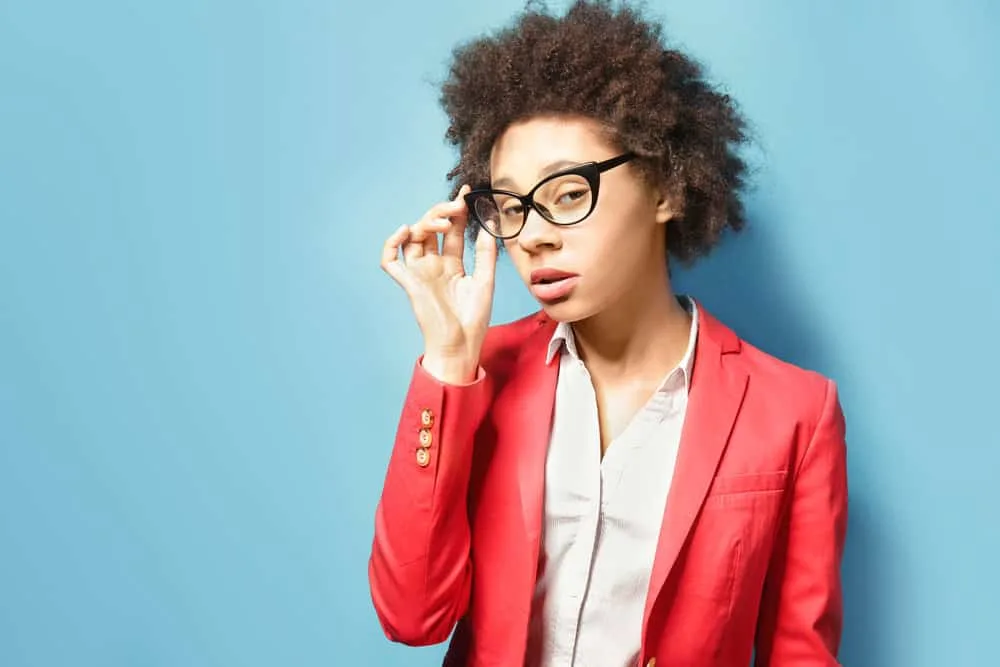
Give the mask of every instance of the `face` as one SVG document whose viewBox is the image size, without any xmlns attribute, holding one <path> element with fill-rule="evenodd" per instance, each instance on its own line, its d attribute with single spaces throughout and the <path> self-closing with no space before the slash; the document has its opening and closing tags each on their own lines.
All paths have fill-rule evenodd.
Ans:
<svg viewBox="0 0 1000 667">
<path fill-rule="evenodd" d="M 670 205 L 659 189 L 652 187 L 630 162 L 602 172 L 595 206 L 589 216 L 574 225 L 554 225 L 532 208 L 519 235 L 504 244 L 519 274 L 547 314 L 557 321 L 578 322 L 608 311 L 657 283 L 658 276 L 666 276 L 664 241 L 665 225 L 672 216 Z M 612 144 L 594 121 L 573 117 L 535 117 L 510 126 L 494 144 L 490 162 L 491 186 L 524 195 L 545 177 L 581 163 L 605 161 L 625 152 Z M 548 192 L 544 185 L 535 198 L 571 207 L 580 195 L 570 180 L 566 188 Z"/>
</svg>

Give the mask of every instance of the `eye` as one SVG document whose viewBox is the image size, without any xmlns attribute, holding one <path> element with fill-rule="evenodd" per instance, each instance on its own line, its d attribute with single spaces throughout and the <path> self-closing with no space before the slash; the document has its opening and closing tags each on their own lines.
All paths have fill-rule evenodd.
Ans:
<svg viewBox="0 0 1000 667">
<path fill-rule="evenodd" d="M 576 190 L 566 192 L 560 195 L 557 200 L 557 204 L 569 204 L 580 200 L 587 196 L 588 191 L 584 189 Z"/>
<path fill-rule="evenodd" d="M 505 217 L 521 216 L 523 212 L 523 206 L 518 203 L 513 203 L 515 204 L 506 205 L 502 208 L 502 212 Z"/>
</svg>

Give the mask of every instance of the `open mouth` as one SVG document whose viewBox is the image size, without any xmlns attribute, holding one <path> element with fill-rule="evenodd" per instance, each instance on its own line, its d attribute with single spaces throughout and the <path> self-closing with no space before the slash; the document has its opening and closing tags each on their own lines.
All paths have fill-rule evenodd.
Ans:
<svg viewBox="0 0 1000 667">
<path fill-rule="evenodd" d="M 531 273 L 530 278 L 531 285 L 546 285 L 553 284 L 571 278 L 577 277 L 577 274 L 569 272 L 553 269 L 537 269 Z"/>
</svg>

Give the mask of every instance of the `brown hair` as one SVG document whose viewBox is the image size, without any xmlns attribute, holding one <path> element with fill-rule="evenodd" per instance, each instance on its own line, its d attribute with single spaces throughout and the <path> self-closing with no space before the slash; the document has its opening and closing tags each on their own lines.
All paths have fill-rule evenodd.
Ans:
<svg viewBox="0 0 1000 667">
<path fill-rule="evenodd" d="M 553 15 L 544 7 L 531 2 L 506 28 L 456 47 L 441 92 L 441 102 L 450 122 L 445 138 L 459 149 L 459 162 L 448 174 L 454 193 L 463 182 L 476 187 L 489 185 L 489 157 L 494 142 L 511 123 L 537 115 L 562 114 L 590 117 L 610 129 L 617 145 L 640 156 L 638 163 L 644 174 L 676 195 L 681 214 L 667 226 L 667 251 L 685 264 L 711 251 L 727 228 L 738 232 L 746 222 L 741 196 L 748 167 L 738 151 L 748 140 L 745 122 L 730 97 L 712 88 L 703 77 L 701 66 L 683 53 L 664 47 L 661 28 L 624 3 L 616 7 L 608 1 L 576 0 L 562 17 Z"/>
</svg>

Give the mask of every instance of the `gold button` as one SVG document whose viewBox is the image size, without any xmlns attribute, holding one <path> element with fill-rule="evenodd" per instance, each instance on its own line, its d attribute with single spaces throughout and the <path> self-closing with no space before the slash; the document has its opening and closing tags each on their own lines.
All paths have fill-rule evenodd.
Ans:
<svg viewBox="0 0 1000 667">
<path fill-rule="evenodd" d="M 646 667 L 655 667 L 656 663 L 656 659 L 655 657 L 651 657 L 646 663 Z"/>
<path fill-rule="evenodd" d="M 421 425 L 426 428 L 433 426 L 434 421 L 434 417 L 433 412 L 429 409 L 424 409 L 421 413 Z"/>
<path fill-rule="evenodd" d="M 430 430 L 425 428 L 420 430 L 419 435 L 419 442 L 421 447 L 426 448 L 430 446 L 432 442 L 432 434 Z"/>
<path fill-rule="evenodd" d="M 417 450 L 416 455 L 417 464 L 421 467 L 425 467 L 429 464 L 430 460 L 430 455 L 427 449 L 422 448 Z"/>
</svg>

